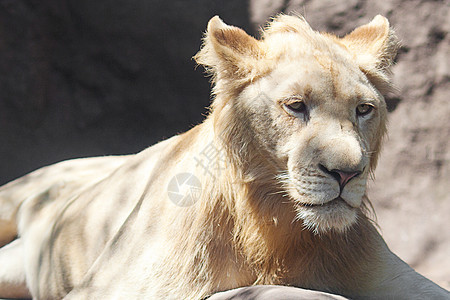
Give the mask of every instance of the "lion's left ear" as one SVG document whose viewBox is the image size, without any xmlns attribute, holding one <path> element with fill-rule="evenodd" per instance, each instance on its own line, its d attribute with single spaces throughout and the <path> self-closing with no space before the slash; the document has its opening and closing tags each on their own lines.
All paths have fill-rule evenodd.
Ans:
<svg viewBox="0 0 450 300">
<path fill-rule="evenodd" d="M 231 79 L 236 80 L 253 77 L 257 72 L 258 59 L 262 57 L 263 53 L 262 47 L 260 42 L 246 33 L 243 29 L 227 25 L 216 15 L 209 21 L 203 45 L 200 51 L 194 57 L 196 62 L 206 67 L 213 75 L 219 79 Z"/>
<path fill-rule="evenodd" d="M 381 15 L 377 15 L 370 23 L 359 27 L 341 39 L 340 42 L 345 45 L 350 53 L 352 53 L 361 70 L 366 74 L 371 82 L 379 89 L 383 92 L 389 85 L 388 73 L 390 68 L 393 63 L 399 47 L 399 42 L 392 28 L 390 28 L 388 20 Z"/>
</svg>

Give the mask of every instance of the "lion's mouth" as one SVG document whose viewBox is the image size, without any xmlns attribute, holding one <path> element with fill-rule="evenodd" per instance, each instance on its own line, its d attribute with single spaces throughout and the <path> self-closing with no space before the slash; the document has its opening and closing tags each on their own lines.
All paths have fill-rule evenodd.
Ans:
<svg viewBox="0 0 450 300">
<path fill-rule="evenodd" d="M 340 206 L 344 205 L 344 204 L 350 208 L 354 208 L 348 204 L 343 198 L 339 197 L 338 197 L 325 203 L 317 204 L 307 203 L 303 202 L 299 202 L 298 204 L 303 207 L 308 208 L 329 208 L 335 206 Z"/>
<path fill-rule="evenodd" d="M 304 228 L 317 234 L 330 231 L 331 230 L 336 230 L 339 232 L 343 232 L 353 224 L 356 222 L 358 213 L 356 208 L 350 206 L 342 197 L 338 197 L 323 204 L 302 203 L 298 203 L 297 210 L 297 219 L 302 220 Z"/>
</svg>

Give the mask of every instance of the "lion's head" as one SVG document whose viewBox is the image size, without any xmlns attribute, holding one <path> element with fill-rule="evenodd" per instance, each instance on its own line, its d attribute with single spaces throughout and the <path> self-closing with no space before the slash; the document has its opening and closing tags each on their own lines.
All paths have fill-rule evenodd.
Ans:
<svg viewBox="0 0 450 300">
<path fill-rule="evenodd" d="M 293 203 L 296 219 L 303 221 L 303 225 L 317 233 L 333 230 L 342 232 L 356 222 L 364 203 L 367 181 L 370 173 L 375 167 L 382 140 L 386 130 L 386 105 L 381 93 L 389 87 L 387 73 L 396 53 L 398 43 L 386 19 L 380 16 L 375 17 L 369 24 L 362 26 L 342 38 L 313 31 L 303 18 L 281 15 L 274 19 L 263 32 L 262 38 L 258 40 L 248 35 L 241 29 L 224 24 L 218 17 L 214 17 L 209 23 L 203 47 L 196 57 L 197 61 L 207 67 L 213 75 L 215 99 L 213 105 L 213 115 L 216 119 L 217 133 L 222 135 L 230 155 L 236 158 L 244 170 L 244 176 L 268 182 L 273 179 L 278 185 L 282 199 Z M 270 196 L 260 192 L 264 201 L 270 201 Z"/>
</svg>

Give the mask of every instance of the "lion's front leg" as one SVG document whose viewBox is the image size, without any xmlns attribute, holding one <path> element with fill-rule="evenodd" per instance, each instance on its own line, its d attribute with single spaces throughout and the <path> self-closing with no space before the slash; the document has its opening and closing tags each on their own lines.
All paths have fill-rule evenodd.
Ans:
<svg viewBox="0 0 450 300">
<path fill-rule="evenodd" d="M 376 282 L 373 289 L 362 295 L 364 299 L 401 299 L 410 300 L 433 299 L 450 299 L 450 293 L 444 289 L 415 271 L 407 264 L 388 249 L 385 244 L 380 252 L 383 253 L 379 266 L 374 265 L 373 268 L 379 270 L 376 273 Z"/>
<path fill-rule="evenodd" d="M 1 248 L 0 249 L 0 298 L 32 298 L 26 284 L 23 247 L 22 241 L 20 238 Z"/>
</svg>

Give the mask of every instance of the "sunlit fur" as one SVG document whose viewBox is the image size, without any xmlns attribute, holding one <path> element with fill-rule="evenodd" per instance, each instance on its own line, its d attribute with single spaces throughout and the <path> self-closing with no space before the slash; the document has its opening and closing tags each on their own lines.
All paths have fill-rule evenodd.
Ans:
<svg viewBox="0 0 450 300">
<path fill-rule="evenodd" d="M 395 55 L 397 43 L 394 33 L 390 30 L 386 19 L 380 16 L 342 39 L 313 31 L 303 18 L 281 15 L 268 25 L 261 40 L 254 39 L 240 29 L 225 25 L 217 18 L 211 20 L 203 48 L 195 58 L 213 75 L 215 98 L 212 117 L 218 135 L 225 141 L 223 146 L 243 174 L 232 175 L 249 182 L 264 182 L 269 178 L 268 186 L 273 185 L 289 194 L 297 203 L 316 204 L 315 208 L 296 205 L 297 219 L 314 232 L 344 231 L 357 221 L 358 209 L 363 205 L 367 176 L 375 166 L 383 137 L 386 131 L 386 109 L 384 101 L 377 88 L 385 90 L 388 85 L 386 73 Z M 279 109 L 277 101 L 294 96 L 301 98 L 316 108 L 314 117 L 306 124 L 285 117 Z M 319 163 L 329 165 L 331 169 L 363 168 L 365 172 L 350 182 L 341 193 L 341 197 L 351 204 L 352 210 L 344 203 L 333 203 L 326 207 L 327 202 L 339 196 L 337 182 L 318 168 Z M 354 118 L 355 99 L 370 99 L 377 107 L 376 112 L 367 120 Z M 284 174 L 278 185 L 274 181 L 274 174 Z M 241 131 L 242 123 L 252 130 Z"/>
<path fill-rule="evenodd" d="M 446 295 L 441 289 L 415 272 L 389 251 L 367 215 L 366 180 L 375 167 L 386 127 L 386 106 L 379 90 L 389 87 L 386 74 L 396 53 L 397 41 L 386 19 L 379 16 L 343 38 L 317 33 L 300 17 L 280 15 L 270 22 L 259 41 L 238 28 L 226 25 L 217 16 L 210 20 L 202 48 L 195 58 L 213 77 L 213 102 L 210 114 L 204 122 L 185 133 L 171 138 L 118 162 L 105 160 L 106 172 L 99 172 L 95 166 L 82 166 L 91 176 L 80 188 L 81 177 L 70 194 L 59 197 L 52 187 L 26 195 L 18 213 L 20 241 L 23 242 L 26 282 L 34 298 L 45 299 L 122 299 L 201 299 L 215 292 L 255 284 L 280 284 L 332 292 L 355 298 L 374 299 L 426 299 L 430 296 Z M 168 189 L 173 177 L 181 173 L 190 173 L 201 182 L 201 193 L 192 206 L 178 206 L 169 199 Z M 351 180 L 340 190 L 338 181 L 324 170 L 360 170 L 361 174 Z M 206 168 L 198 162 L 206 148 L 217 151 L 215 164 Z M 303 101 L 309 109 L 304 114 L 290 111 L 288 105 L 293 101 Z M 375 109 L 365 116 L 356 116 L 357 105 L 369 103 Z M 0 269 L 0 293 L 7 284 L 5 275 Z M 51 212 L 50 217 L 41 219 L 42 210 Z M 3 191 L 8 196 L 8 189 L 21 188 L 12 184 Z"/>
</svg>

